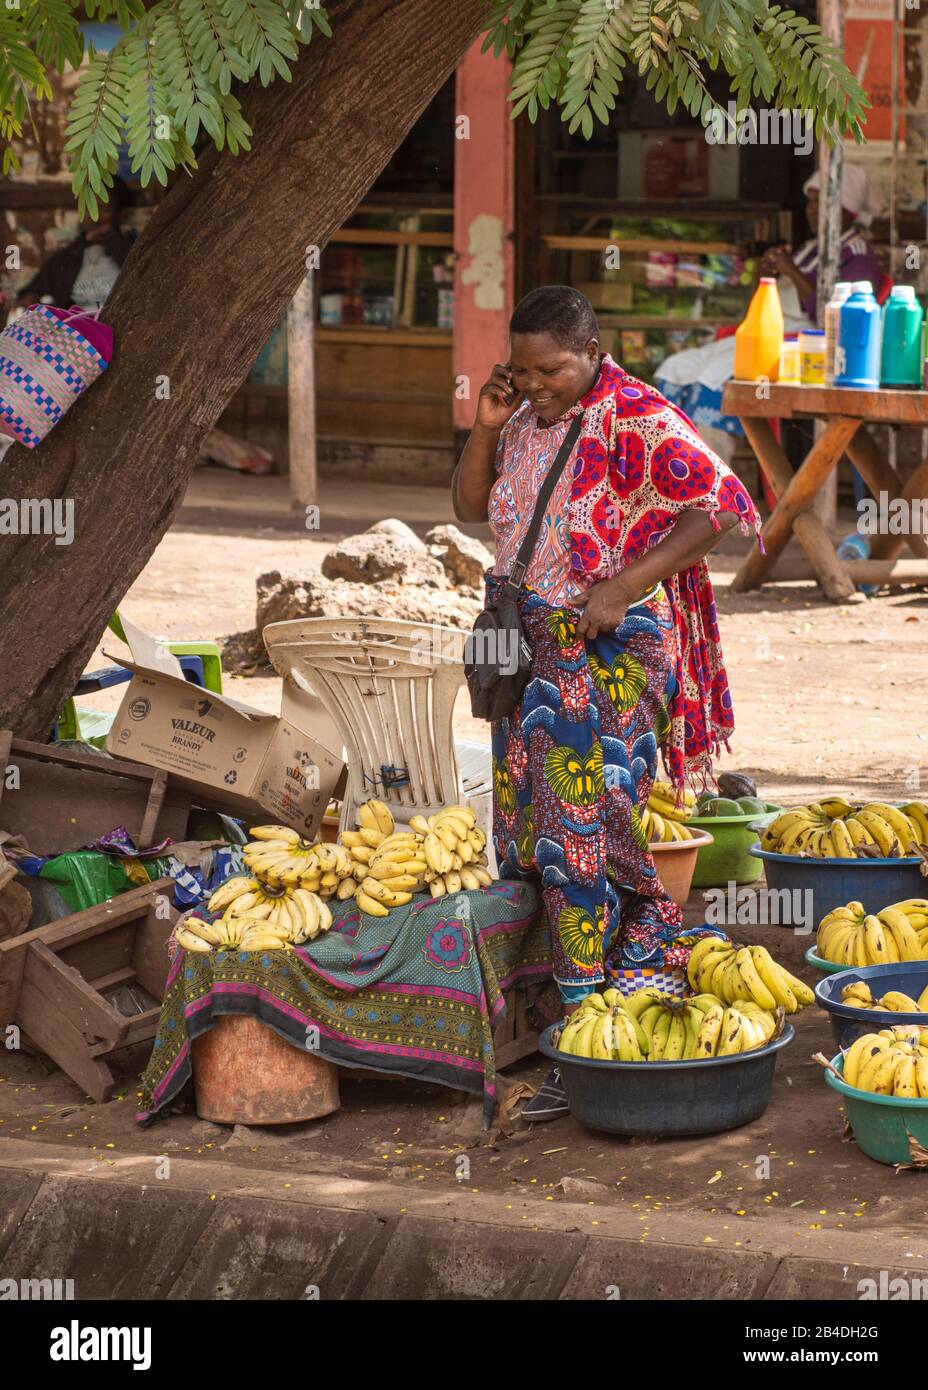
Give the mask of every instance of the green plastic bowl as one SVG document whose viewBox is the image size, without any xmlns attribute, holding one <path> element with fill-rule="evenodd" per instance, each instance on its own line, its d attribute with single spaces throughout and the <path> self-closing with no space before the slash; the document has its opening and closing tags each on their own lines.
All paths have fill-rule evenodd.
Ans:
<svg viewBox="0 0 928 1390">
<path fill-rule="evenodd" d="M 763 863 L 749 853 L 750 847 L 759 843 L 759 833 L 751 824 L 757 821 L 760 813 L 754 812 L 735 816 L 695 816 L 687 822 L 688 826 L 713 834 L 713 843 L 700 849 L 691 886 L 695 888 L 721 887 L 730 883 L 745 884 L 755 882 L 763 874 Z M 767 802 L 765 815 L 777 814 L 781 808 Z"/>
<path fill-rule="evenodd" d="M 811 966 L 826 974 L 839 973 L 853 968 L 846 965 L 828 961 L 818 955 L 815 946 L 811 946 L 806 952 L 804 956 L 805 961 Z"/>
<path fill-rule="evenodd" d="M 825 1082 L 844 1098 L 847 1118 L 860 1149 L 871 1158 L 888 1165 L 907 1164 L 912 1161 L 909 1136 L 924 1148 L 928 1148 L 928 1099 L 913 1100 L 890 1096 L 877 1095 L 854 1088 L 826 1070 Z M 843 1073 L 843 1053 L 832 1058 L 832 1065 Z"/>
</svg>

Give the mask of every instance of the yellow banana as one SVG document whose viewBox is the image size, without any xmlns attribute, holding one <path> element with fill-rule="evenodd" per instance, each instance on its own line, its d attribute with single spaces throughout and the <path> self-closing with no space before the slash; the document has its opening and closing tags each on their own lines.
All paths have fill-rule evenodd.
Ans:
<svg viewBox="0 0 928 1390">
<path fill-rule="evenodd" d="M 613 1010 L 613 1035 L 621 1061 L 643 1061 L 644 1057 L 639 1046 L 631 1018 L 622 1010 Z"/>
<path fill-rule="evenodd" d="M 663 1060 L 673 1018 L 671 1012 L 667 1009 L 662 1009 L 660 1015 L 655 1024 L 650 1036 L 650 1043 L 649 1060 L 656 1061 Z"/>
<path fill-rule="evenodd" d="M 596 1027 L 592 1034 L 590 1055 L 594 1060 L 613 1060 L 614 1034 L 612 1013 L 607 1009 L 605 1013 L 601 1014 Z"/>
<path fill-rule="evenodd" d="M 254 840 L 263 841 L 278 841 L 288 845 L 298 845 L 303 843 L 299 834 L 290 827 L 279 825 L 263 825 L 250 828 L 250 834 Z"/>
<path fill-rule="evenodd" d="M 900 991 L 889 991 L 880 998 L 879 1006 L 884 1009 L 900 1012 L 918 1012 L 918 1003 L 909 996 Z"/>
<path fill-rule="evenodd" d="M 873 838 L 867 829 L 860 822 L 856 816 L 846 818 L 845 824 L 852 842 L 855 848 L 859 845 L 868 845 L 874 843 Z"/>
<path fill-rule="evenodd" d="M 870 833 L 884 857 L 898 857 L 901 852 L 897 835 L 892 827 L 881 814 L 874 811 L 861 810 L 857 815 L 857 819 Z"/>
<path fill-rule="evenodd" d="M 799 1011 L 798 1000 L 784 971 L 764 947 L 756 946 L 751 948 L 751 955 L 760 977 L 777 1004 L 790 1014 Z"/>
<path fill-rule="evenodd" d="M 887 953 L 886 940 L 882 925 L 878 918 L 873 915 L 868 915 L 864 922 L 864 935 L 866 944 L 868 963 L 873 964 L 886 963 L 889 958 Z"/>
<path fill-rule="evenodd" d="M 886 907 L 877 915 L 880 921 L 892 936 L 901 961 L 914 961 L 922 959 L 922 952 L 917 935 L 906 914 L 893 907 Z"/>
<path fill-rule="evenodd" d="M 389 910 L 385 904 L 371 897 L 366 893 L 359 889 L 355 896 L 355 901 L 363 913 L 374 916 L 387 916 Z"/>
<path fill-rule="evenodd" d="M 743 1022 L 742 1015 L 737 1011 L 729 1007 L 726 1011 L 723 1019 L 716 1054 L 718 1056 L 732 1055 L 741 1051 L 744 1039 Z"/>
<path fill-rule="evenodd" d="M 916 842 L 918 836 L 914 833 L 910 818 L 897 807 L 885 802 L 871 802 L 862 808 L 862 812 L 871 812 L 883 818 L 895 833 L 902 847 L 903 853 L 909 853 Z"/>
<path fill-rule="evenodd" d="M 924 1056 L 919 1056 L 916 1060 L 916 1081 L 920 1099 L 928 1099 L 928 1057 Z"/>
<path fill-rule="evenodd" d="M 877 1058 L 866 1064 L 861 1068 L 859 1086 L 863 1089 L 875 1094 L 888 1095 L 892 1093 L 895 1074 L 902 1058 L 898 1052 L 890 1047 Z"/>
<path fill-rule="evenodd" d="M 758 972 L 750 951 L 747 947 L 743 947 L 736 955 L 736 963 L 738 972 L 746 988 L 747 995 L 752 998 L 763 1008 L 770 1010 L 777 1008 L 777 1000 L 764 983 Z"/>
<path fill-rule="evenodd" d="M 911 823 L 918 842 L 924 845 L 928 845 L 928 808 L 924 803 L 916 802 L 910 802 L 901 807 L 902 813 L 906 815 Z"/>
<path fill-rule="evenodd" d="M 675 1011 L 672 1016 L 672 1020 L 663 1055 L 663 1061 L 673 1061 L 682 1059 L 687 1039 L 686 1027 L 683 1012 Z"/>
<path fill-rule="evenodd" d="M 835 853 L 835 857 L 842 858 L 855 858 L 854 851 L 854 844 L 847 826 L 842 819 L 835 819 L 831 825 L 829 833 Z"/>
</svg>

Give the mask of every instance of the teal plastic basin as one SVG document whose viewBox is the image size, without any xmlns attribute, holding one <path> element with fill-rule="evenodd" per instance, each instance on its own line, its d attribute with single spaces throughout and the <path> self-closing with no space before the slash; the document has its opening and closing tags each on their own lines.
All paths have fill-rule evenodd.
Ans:
<svg viewBox="0 0 928 1390">
<path fill-rule="evenodd" d="M 811 966 L 826 974 L 831 974 L 849 971 L 852 967 L 827 960 L 818 955 L 816 948 L 812 946 L 805 952 L 804 959 Z"/>
<path fill-rule="evenodd" d="M 825 1083 L 843 1097 L 848 1121 L 860 1149 L 871 1158 L 888 1165 L 907 1164 L 913 1160 L 908 1136 L 924 1148 L 928 1148 L 928 1101 L 876 1095 L 852 1087 L 826 1070 Z M 833 1066 L 843 1073 L 843 1054 L 839 1053 L 832 1061 Z"/>
</svg>

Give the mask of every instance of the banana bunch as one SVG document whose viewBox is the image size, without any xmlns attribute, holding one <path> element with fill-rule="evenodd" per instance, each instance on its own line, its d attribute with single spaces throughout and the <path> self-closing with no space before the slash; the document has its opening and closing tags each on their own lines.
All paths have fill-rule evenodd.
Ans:
<svg viewBox="0 0 928 1390">
<path fill-rule="evenodd" d="M 641 822 L 649 842 L 664 842 L 688 840 L 693 838 L 693 833 L 685 823 L 694 813 L 696 797 L 688 788 L 684 793 L 683 804 L 678 806 L 674 789 L 666 782 L 655 780 L 647 804 L 641 813 Z"/>
<path fill-rule="evenodd" d="M 410 821 L 411 827 L 421 835 L 427 867 L 424 879 L 433 898 L 486 886 L 492 882 L 485 851 L 486 837 L 477 826 L 474 814 L 468 807 L 450 806 L 429 817 L 415 816 Z"/>
<path fill-rule="evenodd" d="M 774 852 L 823 858 L 904 857 L 919 854 L 921 845 L 928 849 L 928 807 L 925 803 L 911 802 L 899 807 L 883 802 L 872 802 L 856 807 L 842 797 L 833 797 L 784 811 L 767 826 L 760 837 L 761 847 Z"/>
<path fill-rule="evenodd" d="M 775 1014 L 760 1008 L 753 1000 L 737 1000 L 737 1006 L 728 1006 L 714 995 L 704 994 L 685 1000 L 666 995 L 650 986 L 624 998 L 615 988 L 588 996 L 562 1029 L 557 1042 L 558 1050 L 577 1056 L 601 1060 L 658 1062 L 703 1059 L 746 1051 L 763 1046 L 775 1033 L 779 1024 Z"/>
<path fill-rule="evenodd" d="M 843 1078 L 848 1085 L 875 1094 L 911 1099 L 928 1099 L 928 1029 L 920 1029 L 914 1025 L 905 1025 L 861 1036 L 844 1054 Z"/>
<path fill-rule="evenodd" d="M 832 910 L 820 922 L 816 938 L 816 950 L 822 958 L 837 964 L 861 967 L 868 965 L 928 959 L 928 899 L 908 899 L 886 907 L 877 914 L 867 914 L 858 900 Z"/>
<path fill-rule="evenodd" d="M 449 806 L 427 818 L 418 814 L 412 817 L 407 830 L 396 830 L 388 808 L 382 802 L 370 801 L 359 809 L 359 829 L 340 832 L 339 843 L 350 855 L 350 875 L 341 881 L 336 892 L 341 900 L 354 897 L 363 912 L 380 916 L 410 901 L 412 896 L 428 888 L 433 897 L 487 886 L 491 881 L 485 851 L 486 837 L 477 826 L 473 811 L 458 805 Z"/>
<path fill-rule="evenodd" d="M 253 877 L 269 887 L 300 886 L 325 899 L 337 894 L 339 883 L 352 874 L 352 861 L 347 849 L 339 844 L 306 841 L 295 831 L 283 826 L 269 825 L 255 827 L 251 829 L 252 840 L 243 847 L 243 860 Z"/>
<path fill-rule="evenodd" d="M 910 996 L 900 991 L 890 991 L 878 999 L 874 999 L 867 983 L 863 981 L 858 981 L 843 987 L 841 996 L 842 1002 L 851 1007 L 863 1009 L 869 1008 L 903 1012 L 921 1012 L 928 1013 L 928 986 L 922 993 L 917 1001 Z"/>
<path fill-rule="evenodd" d="M 223 912 L 223 921 L 245 916 L 253 923 L 264 920 L 272 930 L 283 929 L 288 940 L 300 944 L 328 930 L 332 923 L 332 914 L 325 900 L 325 894 L 318 894 L 299 884 L 288 883 L 273 887 L 253 877 L 237 875 L 229 878 L 210 897 L 207 906 L 210 913 Z"/>
<path fill-rule="evenodd" d="M 208 922 L 195 916 L 188 916 L 175 932 L 175 941 L 186 950 L 197 953 L 228 950 L 245 951 L 272 950 L 290 950 L 295 939 L 289 926 L 242 913 L 232 917 L 226 916 L 216 922 Z"/>
<path fill-rule="evenodd" d="M 687 964 L 687 976 L 690 986 L 701 994 L 713 994 L 726 1003 L 733 1005 L 742 1000 L 751 1000 L 762 1009 L 771 1012 L 781 1006 L 789 1015 L 814 1002 L 815 996 L 811 989 L 772 958 L 763 946 L 741 946 L 717 937 L 702 937 L 693 948 Z"/>
</svg>

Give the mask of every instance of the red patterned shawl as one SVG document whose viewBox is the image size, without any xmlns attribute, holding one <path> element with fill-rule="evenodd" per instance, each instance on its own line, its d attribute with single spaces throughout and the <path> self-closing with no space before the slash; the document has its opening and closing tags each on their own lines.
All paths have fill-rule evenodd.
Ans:
<svg viewBox="0 0 928 1390">
<path fill-rule="evenodd" d="M 585 411 L 568 511 L 573 567 L 592 583 L 610 578 L 666 535 L 682 512 L 693 507 L 708 511 L 717 530 L 716 512 L 735 512 L 744 534 L 760 529 L 760 519 L 747 490 L 724 462 L 702 440 L 686 415 L 650 386 L 628 375 L 605 353 L 595 384 L 567 415 Z M 665 767 L 673 784 L 707 785 L 713 758 L 733 730 L 732 700 L 722 658 L 715 600 L 706 563 L 702 562 L 667 581 L 679 638 L 676 689 L 669 703 L 671 729 L 663 748 Z"/>
</svg>

